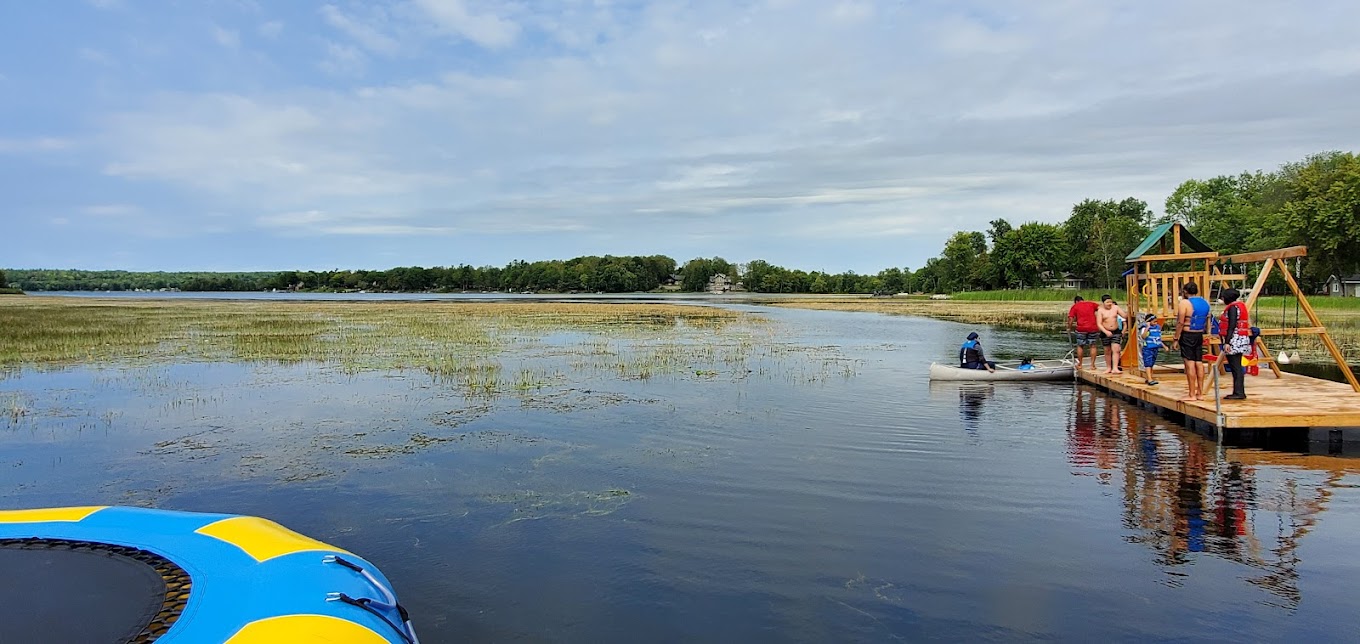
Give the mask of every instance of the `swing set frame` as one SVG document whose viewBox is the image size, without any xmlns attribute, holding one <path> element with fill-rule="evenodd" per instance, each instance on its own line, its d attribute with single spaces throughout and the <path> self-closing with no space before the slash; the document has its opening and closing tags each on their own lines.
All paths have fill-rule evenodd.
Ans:
<svg viewBox="0 0 1360 644">
<path fill-rule="evenodd" d="M 1284 377 L 1265 342 L 1266 338 L 1294 336 L 1317 335 L 1355 392 L 1360 393 L 1360 383 L 1350 369 L 1340 349 L 1332 339 L 1289 269 L 1286 260 L 1307 257 L 1307 246 L 1300 246 L 1256 252 L 1221 255 L 1198 240 L 1180 223 L 1168 223 L 1158 227 L 1125 261 L 1133 266 L 1126 279 L 1130 328 L 1143 312 L 1151 312 L 1170 322 L 1175 320 L 1180 290 L 1184 284 L 1194 282 L 1205 297 L 1210 297 L 1211 286 L 1235 283 L 1246 284 L 1248 277 L 1245 270 L 1247 264 L 1264 263 L 1244 303 L 1252 312 L 1271 273 L 1278 267 L 1299 308 L 1304 312 L 1311 326 L 1299 327 L 1297 319 L 1293 328 L 1286 328 L 1284 318 L 1280 328 L 1262 328 L 1256 346 L 1258 362 L 1267 365 L 1278 379 Z M 1138 341 L 1130 341 L 1123 349 L 1120 362 L 1124 368 L 1142 371 L 1144 377 L 1151 381 L 1153 368 L 1140 366 Z M 1218 337 L 1206 337 L 1208 348 L 1217 354 Z M 1243 264 L 1243 273 L 1224 273 L 1223 263 L 1232 271 L 1235 264 Z M 1171 261 L 1179 265 L 1171 270 L 1158 270 Z"/>
</svg>

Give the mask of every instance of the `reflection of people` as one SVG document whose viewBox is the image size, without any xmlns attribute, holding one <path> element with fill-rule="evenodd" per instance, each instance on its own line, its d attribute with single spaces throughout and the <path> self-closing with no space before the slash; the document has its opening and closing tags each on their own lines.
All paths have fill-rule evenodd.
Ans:
<svg viewBox="0 0 1360 644">
<path fill-rule="evenodd" d="M 978 340 L 979 336 L 975 331 L 967 335 L 967 339 L 962 345 L 959 352 L 960 367 L 968 369 L 984 369 L 994 373 L 996 366 L 994 362 L 988 361 Z"/>
<path fill-rule="evenodd" d="M 1198 285 L 1194 282 L 1187 282 L 1181 289 L 1182 298 L 1177 307 L 1177 318 L 1176 331 L 1173 341 L 1179 349 L 1184 365 L 1187 381 L 1187 395 L 1182 401 L 1196 401 L 1203 400 L 1204 363 L 1203 358 L 1203 339 L 1208 326 L 1210 307 L 1208 301 L 1198 295 Z"/>
<path fill-rule="evenodd" d="M 1243 302 L 1239 301 L 1240 294 L 1237 289 L 1229 288 L 1223 291 L 1221 295 L 1223 301 L 1227 306 L 1220 327 L 1223 351 L 1226 359 L 1226 368 L 1231 373 L 1233 382 L 1233 393 L 1222 398 L 1225 400 L 1246 400 L 1244 387 L 1245 373 L 1243 358 L 1252 348 L 1252 333 L 1247 308 Z"/>
<path fill-rule="evenodd" d="M 965 430 L 972 432 L 978 431 L 983 407 L 986 400 L 992 393 L 990 386 L 975 386 L 961 385 L 959 389 L 960 414 Z"/>
<path fill-rule="evenodd" d="M 1105 349 L 1106 367 L 1106 374 L 1122 374 L 1122 367 L 1120 363 L 1120 357 L 1124 333 L 1123 322 L 1127 317 L 1127 313 L 1120 307 L 1110 295 L 1102 295 L 1101 304 L 1097 311 L 1097 322 L 1102 335 L 1101 342 Z"/>
<path fill-rule="evenodd" d="M 1074 297 L 1074 302 L 1068 313 L 1067 324 L 1070 333 L 1075 328 L 1076 355 L 1078 368 L 1082 367 L 1086 347 L 1090 347 L 1091 361 L 1090 369 L 1094 372 L 1097 354 L 1096 342 L 1100 340 L 1101 334 L 1098 329 L 1096 318 L 1096 312 L 1099 307 L 1098 303 L 1086 301 L 1079 295 Z"/>
</svg>

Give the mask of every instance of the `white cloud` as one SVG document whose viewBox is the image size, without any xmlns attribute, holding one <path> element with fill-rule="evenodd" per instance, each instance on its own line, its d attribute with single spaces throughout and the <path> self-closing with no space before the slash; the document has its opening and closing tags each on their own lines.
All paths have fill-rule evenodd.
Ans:
<svg viewBox="0 0 1360 644">
<path fill-rule="evenodd" d="M 415 0 L 416 4 L 428 14 L 444 31 L 466 39 L 487 48 L 503 48 L 514 42 L 520 31 L 519 26 L 509 18 L 498 15 L 489 7 L 482 7 L 480 12 L 471 7 L 463 0 Z"/>
<path fill-rule="evenodd" d="M 82 47 L 77 52 L 78 56 L 83 60 L 100 66 L 111 67 L 116 64 L 115 60 L 108 54 L 100 50 L 87 47 Z"/>
<path fill-rule="evenodd" d="M 53 137 L 39 137 L 37 138 L 0 138 L 0 154 L 25 154 L 56 151 L 71 148 L 74 144 L 71 140 Z"/>
<path fill-rule="evenodd" d="M 212 30 L 212 34 L 215 41 L 221 46 L 232 49 L 239 47 L 240 42 L 239 35 L 236 31 L 223 28 L 219 26 L 214 26 Z"/>
<path fill-rule="evenodd" d="M 998 14 L 986 3 L 930 4 L 796 2 L 621 5 L 565 3 L 497 15 L 481 5 L 419 0 L 420 14 L 346 14 L 330 6 L 321 15 L 356 44 L 326 43 L 321 69 L 336 76 L 332 90 L 315 85 L 253 93 L 149 93 L 140 104 L 102 120 L 106 173 L 150 187 L 164 184 L 237 214 L 235 220 L 273 233 L 401 236 L 540 232 L 601 235 L 651 244 L 658 230 L 711 230 L 756 254 L 773 236 L 782 239 L 941 239 L 954 229 L 983 229 L 991 218 L 1058 220 L 1080 199 L 1137 196 L 1156 206 L 1184 178 L 1275 166 L 1323 149 L 1358 145 L 1351 106 L 1360 103 L 1360 46 L 1347 39 L 1346 25 L 1360 20 L 1360 6 L 1338 3 L 1327 21 L 1271 3 L 1220 12 L 1228 4 L 1154 2 L 1117 8 L 1068 2 L 1029 2 Z M 448 43 L 408 39 L 415 15 L 436 16 L 443 28 L 491 50 L 450 57 Z M 402 78 L 382 78 L 365 51 L 402 52 Z M 0 139 L 0 151 L 33 149 Z"/>
<path fill-rule="evenodd" d="M 256 30 L 259 35 L 265 38 L 272 39 L 276 39 L 282 34 L 284 27 L 284 23 L 276 20 L 266 22 L 259 24 Z"/>
<path fill-rule="evenodd" d="M 395 39 L 383 33 L 376 27 L 361 21 L 344 13 L 333 5 L 324 5 L 320 10 L 323 17 L 329 25 L 346 34 L 361 44 L 365 48 L 376 53 L 391 54 L 398 50 L 399 44 Z"/>
<path fill-rule="evenodd" d="M 143 211 L 141 207 L 135 205 L 123 204 L 100 204 L 83 207 L 81 210 L 84 214 L 96 217 L 109 217 L 113 218 L 140 215 Z"/>
<path fill-rule="evenodd" d="M 318 65 L 321 70 L 334 76 L 358 76 L 363 74 L 367 66 L 367 56 L 358 48 L 333 42 L 326 42 L 325 56 Z"/>
</svg>

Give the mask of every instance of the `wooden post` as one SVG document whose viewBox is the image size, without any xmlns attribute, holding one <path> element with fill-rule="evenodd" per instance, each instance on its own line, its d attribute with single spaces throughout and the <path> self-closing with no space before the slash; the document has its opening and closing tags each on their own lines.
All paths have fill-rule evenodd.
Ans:
<svg viewBox="0 0 1360 644">
<path fill-rule="evenodd" d="M 1126 291 L 1129 295 L 1126 312 L 1129 318 L 1126 322 L 1125 331 L 1125 345 L 1120 356 L 1120 368 L 1126 368 L 1139 363 L 1137 341 L 1137 324 L 1140 294 L 1139 285 L 1139 263 L 1135 262 L 1132 274 L 1126 277 Z M 1129 357 L 1133 358 L 1131 363 Z"/>
<path fill-rule="evenodd" d="M 1319 335 L 1349 383 L 1356 392 L 1360 393 L 1360 383 L 1350 368 L 1339 348 L 1324 329 Z M 1303 294 L 1301 289 L 1290 272 L 1284 267 L 1283 273 L 1289 286 L 1314 327 L 1324 327 L 1311 305 Z"/>
<path fill-rule="evenodd" d="M 1245 304 L 1249 310 L 1253 308 L 1258 297 L 1267 280 L 1268 276 L 1276 261 L 1273 257 L 1267 258 L 1261 272 L 1257 278 Z"/>
</svg>

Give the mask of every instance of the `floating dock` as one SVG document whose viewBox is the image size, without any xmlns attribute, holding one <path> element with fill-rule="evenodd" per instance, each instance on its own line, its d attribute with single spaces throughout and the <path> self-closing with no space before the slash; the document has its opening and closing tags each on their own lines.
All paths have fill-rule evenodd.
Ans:
<svg viewBox="0 0 1360 644">
<path fill-rule="evenodd" d="M 1168 412 L 1184 415 L 1189 426 L 1192 418 L 1213 427 L 1229 429 L 1263 429 L 1286 428 L 1315 429 L 1360 428 L 1360 399 L 1349 385 L 1295 374 L 1283 373 L 1278 377 L 1266 370 L 1258 376 L 1248 376 L 1246 382 L 1247 401 L 1221 400 L 1221 415 L 1213 395 L 1213 371 L 1206 373 L 1205 401 L 1183 402 L 1187 390 L 1183 369 L 1178 366 L 1158 366 L 1154 374 L 1159 385 L 1148 385 L 1136 370 L 1126 369 L 1124 373 L 1111 375 L 1099 370 L 1079 369 L 1078 379 L 1130 400 Z M 1231 393 L 1231 376 L 1220 373 L 1219 382 L 1221 396 Z"/>
</svg>

